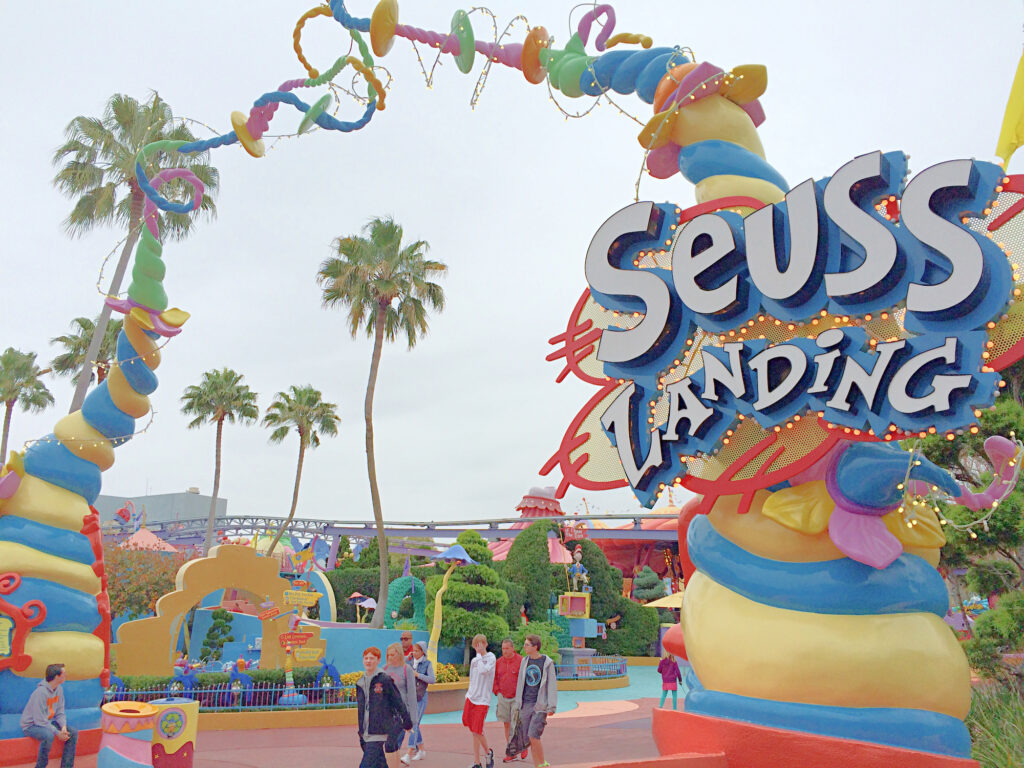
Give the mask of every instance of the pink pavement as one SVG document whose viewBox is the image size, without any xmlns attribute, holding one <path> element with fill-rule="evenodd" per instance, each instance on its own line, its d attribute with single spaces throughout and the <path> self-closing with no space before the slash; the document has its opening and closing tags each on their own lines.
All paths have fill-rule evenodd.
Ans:
<svg viewBox="0 0 1024 768">
<path fill-rule="evenodd" d="M 649 759 L 652 765 L 660 765 L 651 732 L 651 713 L 658 700 L 652 698 L 623 702 L 603 702 L 581 705 L 581 709 L 559 714 L 550 720 L 544 735 L 545 758 L 556 768 L 583 768 L 617 760 Z M 193 768 L 277 768 L 300 765 L 304 768 L 345 768 L 358 765 L 361 756 L 355 726 L 242 731 L 200 731 Z M 472 763 L 472 745 L 466 729 L 460 725 L 426 725 L 423 730 L 427 758 L 412 765 L 424 768 L 468 768 Z M 495 764 L 500 767 L 505 745 L 502 724 L 489 720 L 485 726 L 485 733 L 495 753 Z M 96 768 L 96 754 L 76 758 L 76 768 Z M 533 768 L 532 758 L 508 764 Z"/>
</svg>

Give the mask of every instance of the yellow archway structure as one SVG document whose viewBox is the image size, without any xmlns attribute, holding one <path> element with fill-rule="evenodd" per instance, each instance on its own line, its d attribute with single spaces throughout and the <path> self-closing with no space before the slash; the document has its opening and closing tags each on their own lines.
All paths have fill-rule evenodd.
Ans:
<svg viewBox="0 0 1024 768">
<path fill-rule="evenodd" d="M 116 649 L 118 675 L 171 675 L 173 671 L 173 650 L 183 621 L 190 610 L 206 596 L 218 590 L 231 588 L 242 589 L 268 598 L 284 611 L 284 591 L 290 588 L 290 582 L 279 575 L 280 562 L 276 559 L 262 556 L 249 547 L 234 545 L 222 545 L 211 548 L 208 556 L 185 563 L 176 574 L 176 590 L 157 599 L 154 616 L 126 623 L 119 628 Z M 288 631 L 289 616 L 281 616 L 262 621 L 261 669 L 284 667 L 285 654 L 278 641 L 278 635 Z M 304 647 L 325 650 L 325 641 L 320 638 L 320 627 L 306 626 L 302 631 L 313 635 Z M 292 661 L 297 666 L 316 666 L 317 661 Z"/>
</svg>

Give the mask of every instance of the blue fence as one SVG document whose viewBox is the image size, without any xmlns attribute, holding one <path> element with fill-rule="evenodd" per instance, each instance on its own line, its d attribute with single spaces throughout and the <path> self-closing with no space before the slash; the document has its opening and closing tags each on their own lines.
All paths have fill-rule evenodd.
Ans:
<svg viewBox="0 0 1024 768">
<path fill-rule="evenodd" d="M 624 657 L 614 656 L 592 656 L 577 659 L 575 664 L 555 664 L 556 674 L 558 680 L 599 679 L 625 676 L 627 672 L 627 661 Z"/>
<path fill-rule="evenodd" d="M 215 687 L 186 690 L 174 685 L 158 690 L 121 689 L 108 691 L 104 698 L 104 703 L 111 701 L 147 701 L 174 696 L 198 700 L 201 712 L 217 712 L 298 709 L 327 709 L 356 707 L 355 686 L 318 687 L 314 686 L 289 688 L 285 686 L 262 683 L 255 683 L 249 688 L 224 684 Z"/>
</svg>

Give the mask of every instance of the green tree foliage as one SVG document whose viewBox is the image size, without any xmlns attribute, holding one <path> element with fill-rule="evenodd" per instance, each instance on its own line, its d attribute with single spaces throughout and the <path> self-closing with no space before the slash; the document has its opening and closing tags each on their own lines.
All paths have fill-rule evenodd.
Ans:
<svg viewBox="0 0 1024 768">
<path fill-rule="evenodd" d="M 107 293 L 117 296 L 133 248 L 140 233 L 145 196 L 136 178 L 136 163 L 140 162 L 150 179 L 162 168 L 188 167 L 205 186 L 200 210 L 212 217 L 216 212 L 214 198 L 219 186 L 219 172 L 207 163 L 208 153 L 151 152 L 140 158 L 139 151 L 151 143 L 163 140 L 193 141 L 195 137 L 184 123 L 174 117 L 171 107 L 154 92 L 144 103 L 119 93 L 107 100 L 102 117 L 77 116 L 65 128 L 65 143 L 55 150 L 52 163 L 60 167 L 52 181 L 58 190 L 76 201 L 64 224 L 70 236 L 80 236 L 100 226 L 116 225 L 128 234 Z M 196 218 L 190 213 L 158 212 L 162 243 L 185 238 L 192 230 Z M 82 364 L 99 359 L 98 354 L 112 310 L 104 304 Z M 170 199 L 182 200 L 191 195 L 191 187 L 183 180 L 172 180 L 161 187 L 161 194 Z M 88 376 L 81 376 L 78 381 L 71 411 L 80 408 L 88 386 Z"/>
<path fill-rule="evenodd" d="M 657 599 L 665 595 L 665 588 L 664 584 L 655 572 L 646 564 L 637 575 L 633 582 L 633 594 L 636 599 L 645 602 Z"/>
<path fill-rule="evenodd" d="M 1014 681 L 1017 685 L 1021 684 L 1024 673 L 1019 665 L 1014 666 L 1003 662 L 1001 654 L 1024 649 L 1024 592 L 1013 591 L 1001 597 L 996 607 L 981 614 L 975 621 L 972 638 L 964 643 L 964 649 L 972 666 L 981 674 L 1007 682 Z"/>
<path fill-rule="evenodd" d="M 65 350 L 51 360 L 51 366 L 54 373 L 61 376 L 70 375 L 73 383 L 77 385 L 80 373 L 95 364 L 97 383 L 102 383 L 108 374 L 109 362 L 115 358 L 117 337 L 123 326 L 123 321 L 119 319 L 112 320 L 108 323 L 95 360 L 86 365 L 88 348 L 99 319 L 91 320 L 85 317 L 77 317 L 71 322 L 72 333 L 52 338 L 49 343 L 59 345 Z"/>
<path fill-rule="evenodd" d="M 608 654 L 618 654 L 628 656 L 647 656 L 653 654 L 659 631 L 659 618 L 656 611 L 646 608 L 626 598 L 620 596 L 620 612 L 621 618 L 617 629 L 607 631 L 607 639 L 595 638 L 591 645 L 601 653 Z"/>
<path fill-rule="evenodd" d="M 970 533 L 948 525 L 944 527 L 947 541 L 941 552 L 941 563 L 948 571 L 958 609 L 963 613 L 964 587 L 984 595 L 993 587 L 1005 588 L 1020 583 L 1024 574 L 1024 558 L 1020 555 L 1024 542 L 1024 490 L 1019 485 L 988 517 L 985 525 L 974 525 Z M 1017 362 L 1001 373 L 1008 386 L 990 409 L 981 411 L 978 433 L 960 435 L 951 441 L 940 435 L 931 435 L 923 439 L 912 441 L 908 447 L 917 447 L 929 459 L 948 470 L 960 481 L 978 489 L 987 487 L 991 481 L 993 469 L 984 450 L 984 440 L 993 435 L 1024 435 L 1024 406 L 1021 401 L 1024 366 Z M 1018 591 L 1003 595 L 997 608 L 981 615 L 973 627 L 973 638 L 964 643 L 964 649 L 973 668 L 984 676 L 1006 680 L 1019 679 L 1020 670 L 1010 670 L 1001 660 L 1001 655 L 1008 647 L 1020 647 L 1021 641 L 1006 625 L 1013 620 L 1015 607 L 1024 596 Z M 943 514 L 957 524 L 966 525 L 980 519 L 986 512 L 975 512 L 959 505 L 939 504 Z M 968 583 L 953 571 L 967 568 Z M 990 558 L 994 553 L 1002 557 Z"/>
<path fill-rule="evenodd" d="M 6 462 L 8 441 L 14 406 L 18 405 L 25 412 L 40 412 L 54 403 L 54 398 L 39 377 L 44 373 L 36 364 L 36 353 L 24 353 L 9 346 L 0 356 L 0 402 L 4 403 L 5 409 L 2 436 L 0 440 L 0 467 Z"/>
<path fill-rule="evenodd" d="M 984 449 L 984 440 L 993 435 L 1008 436 L 1012 433 L 1024 436 L 1024 407 L 1015 397 L 1004 395 L 998 398 L 992 409 L 981 411 L 978 434 L 965 433 L 950 441 L 943 435 L 930 435 L 923 439 L 908 442 L 907 447 L 914 447 L 939 466 L 948 470 L 958 480 L 976 488 L 986 487 L 991 482 L 992 468 Z M 989 553 L 998 553 L 1018 567 L 1019 577 L 1024 577 L 1024 561 L 1019 551 L 1024 543 L 1024 490 L 1019 487 L 999 505 L 987 522 L 987 528 L 977 525 L 973 530 L 976 538 L 965 532 L 946 526 L 947 548 L 956 549 L 964 546 L 967 559 L 972 562 Z M 942 505 L 944 514 L 956 523 L 965 524 L 978 519 L 982 514 L 957 505 Z"/>
<path fill-rule="evenodd" d="M 212 612 L 212 622 L 203 641 L 201 652 L 201 658 L 212 660 L 219 660 L 222 654 L 222 650 L 225 643 L 234 641 L 234 637 L 230 634 L 233 615 L 228 611 L 218 608 Z"/>
<path fill-rule="evenodd" d="M 432 280 L 447 274 L 445 263 L 426 259 L 429 243 L 421 240 L 403 246 L 404 229 L 390 218 L 372 219 L 363 229 L 363 234 L 336 238 L 332 245 L 338 255 L 323 261 L 316 278 L 321 288 L 324 307 L 340 306 L 348 309 L 348 328 L 353 339 L 363 327 L 367 335 L 375 340 L 364 402 L 365 438 L 368 477 L 377 532 L 380 561 L 387 561 L 387 547 L 382 508 L 376 474 L 373 427 L 373 401 L 383 344 L 404 336 L 411 350 L 428 331 L 428 308 L 438 312 L 443 311 L 445 299 L 443 288 Z M 383 572 L 379 590 L 379 601 L 386 604 L 388 583 Z M 383 614 L 374 617 L 373 627 L 381 627 Z"/>
<path fill-rule="evenodd" d="M 657 640 L 659 629 L 659 619 L 656 611 L 643 607 L 622 596 L 622 575 L 614 566 L 610 565 L 600 548 L 589 539 L 576 542 L 567 542 L 567 546 L 571 551 L 578 543 L 582 548 L 582 562 L 588 570 L 593 591 L 591 598 L 591 617 L 603 622 L 616 615 L 620 617 L 617 629 L 607 631 L 607 639 L 596 638 L 587 642 L 600 653 L 633 656 L 650 655 Z"/>
<path fill-rule="evenodd" d="M 541 653 L 551 657 L 556 664 L 560 663 L 561 657 L 557 635 L 558 628 L 552 623 L 539 621 L 522 624 L 513 630 L 511 635 L 515 649 L 518 653 L 522 654 L 525 637 L 529 634 L 537 634 L 541 639 Z"/>
<path fill-rule="evenodd" d="M 292 385 L 287 392 L 278 392 L 274 400 L 267 408 L 262 425 L 273 430 L 270 437 L 271 443 L 280 443 L 294 430 L 298 437 L 299 449 L 290 510 L 286 520 L 280 526 L 268 550 L 268 555 L 271 555 L 295 516 L 305 453 L 307 449 L 314 449 L 320 445 L 320 436 L 336 436 L 340 419 L 336 412 L 336 404 L 323 401 L 321 392 L 310 385 L 300 386 Z"/>
<path fill-rule="evenodd" d="M 346 566 L 335 569 L 327 573 L 328 580 L 334 590 L 338 613 L 338 622 L 356 622 L 356 607 L 347 603 L 350 594 L 357 592 L 368 597 L 375 597 L 379 582 L 380 573 L 378 568 L 363 568 Z M 388 583 L 401 575 L 401 567 L 391 570 Z"/>
<path fill-rule="evenodd" d="M 109 543 L 104 545 L 103 556 L 108 585 L 111 616 L 142 617 L 154 611 L 156 600 L 175 589 L 175 576 L 186 558 L 181 554 L 122 548 Z"/>
<path fill-rule="evenodd" d="M 508 602 L 505 613 L 505 618 L 507 623 L 510 628 L 517 628 L 522 622 L 521 609 L 526 603 L 526 590 L 519 585 L 504 578 L 500 578 L 500 587 L 505 591 L 508 596 Z"/>
<path fill-rule="evenodd" d="M 257 394 L 242 382 L 243 376 L 226 367 L 220 370 L 206 371 L 199 385 L 191 385 L 185 390 L 181 399 L 183 414 L 196 417 L 188 424 L 188 429 L 195 429 L 208 422 L 216 425 L 214 481 L 203 552 L 207 553 L 213 544 L 216 515 L 216 506 L 221 476 L 223 427 L 225 422 L 231 423 L 252 424 L 258 417 Z"/>
<path fill-rule="evenodd" d="M 505 578 L 524 590 L 527 614 L 530 622 L 547 620 L 552 589 L 562 592 L 551 577 L 552 572 L 547 541 L 552 525 L 549 521 L 538 520 L 518 533 L 509 551 L 505 562 L 504 571 Z"/>
<path fill-rule="evenodd" d="M 450 577 L 448 587 L 442 598 L 442 618 L 441 643 L 445 645 L 458 645 L 477 634 L 484 634 L 493 646 L 510 633 L 505 614 L 508 604 L 508 595 L 501 587 L 501 579 L 490 565 L 492 556 L 481 536 L 476 531 L 466 531 L 458 536 L 457 541 L 478 564 L 457 567 Z M 432 624 L 434 613 L 434 599 L 443 581 L 442 575 L 434 575 L 427 580 L 427 615 L 428 625 Z"/>
<path fill-rule="evenodd" d="M 976 563 L 969 568 L 966 575 L 966 582 L 972 593 L 982 596 L 987 596 L 994 593 L 1000 593 L 1019 585 L 1019 575 L 1016 568 L 1010 563 L 1003 560 L 987 559 Z"/>
</svg>

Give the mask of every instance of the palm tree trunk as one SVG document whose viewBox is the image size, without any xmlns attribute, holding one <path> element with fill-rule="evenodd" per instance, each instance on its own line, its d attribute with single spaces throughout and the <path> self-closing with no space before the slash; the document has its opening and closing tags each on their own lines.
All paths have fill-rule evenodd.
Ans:
<svg viewBox="0 0 1024 768">
<path fill-rule="evenodd" d="M 6 408 L 4 418 L 2 436 L 2 442 L 0 442 L 0 468 L 7 462 L 7 450 L 10 426 L 12 418 L 13 408 L 15 400 L 5 401 Z"/>
<path fill-rule="evenodd" d="M 104 303 L 93 333 L 77 382 L 69 413 L 80 410 L 87 394 L 91 379 L 91 369 L 93 362 L 98 359 L 100 349 L 112 311 L 109 305 Z M 129 233 L 108 289 L 108 295 L 116 295 L 119 291 L 133 249 L 140 235 L 142 223 L 141 218 L 145 198 L 142 192 L 133 183 L 131 194 L 132 201 Z"/>
<path fill-rule="evenodd" d="M 388 556 L 388 548 L 376 475 L 373 439 L 372 408 L 377 375 L 382 351 L 386 306 L 379 303 L 376 311 L 374 345 L 364 405 L 364 415 L 366 427 L 366 446 L 367 464 L 373 510 L 377 533 L 380 569 L 379 591 L 377 599 L 378 609 L 374 611 L 371 627 L 382 628 L 385 619 L 383 607 L 387 604 L 389 579 Z"/>
<path fill-rule="evenodd" d="M 273 554 L 274 550 L 281 539 L 284 533 L 294 518 L 297 507 L 297 503 L 306 443 L 305 435 L 300 431 L 299 435 L 300 441 L 300 447 L 295 478 L 291 508 L 288 517 L 281 525 L 270 546 L 268 552 L 268 556 Z"/>
<path fill-rule="evenodd" d="M 221 471 L 221 459 L 222 435 L 224 416 L 217 420 L 215 459 L 215 472 L 213 489 L 204 546 L 204 556 L 207 555 L 213 543 L 217 503 Z"/>
</svg>

